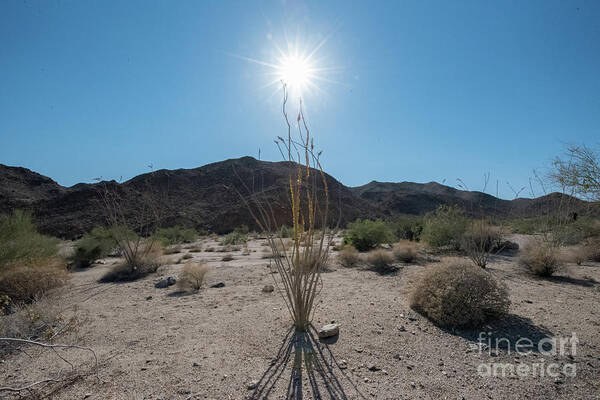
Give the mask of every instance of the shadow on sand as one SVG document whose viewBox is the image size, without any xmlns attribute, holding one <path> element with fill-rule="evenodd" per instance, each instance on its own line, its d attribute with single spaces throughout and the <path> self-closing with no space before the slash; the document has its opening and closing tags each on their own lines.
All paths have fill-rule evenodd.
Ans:
<svg viewBox="0 0 600 400">
<path fill-rule="evenodd" d="M 345 373 L 327 345 L 333 343 L 338 339 L 333 337 L 327 341 L 319 341 L 315 339 L 316 333 L 312 325 L 308 332 L 295 332 L 292 328 L 288 331 L 276 356 L 262 376 L 255 390 L 249 399 L 268 399 L 280 380 L 285 375 L 290 374 L 286 391 L 286 399 L 303 399 L 305 394 L 310 398 L 319 399 L 349 399 L 340 380 L 346 380 L 352 389 L 352 398 L 365 399 L 351 379 Z M 306 388 L 303 381 L 307 382 Z"/>
<path fill-rule="evenodd" d="M 552 346 L 547 340 L 553 338 L 553 333 L 544 327 L 535 325 L 530 319 L 513 314 L 509 314 L 504 318 L 489 324 L 484 327 L 477 330 L 467 330 L 447 331 L 447 332 L 464 338 L 472 342 L 485 344 L 486 352 L 497 350 L 506 351 L 510 353 L 517 351 L 516 345 L 524 346 L 522 344 L 531 342 L 532 346 L 527 349 L 534 353 L 551 350 Z M 516 343 L 523 338 L 520 344 Z M 522 346 L 520 350 L 525 350 Z"/>
</svg>

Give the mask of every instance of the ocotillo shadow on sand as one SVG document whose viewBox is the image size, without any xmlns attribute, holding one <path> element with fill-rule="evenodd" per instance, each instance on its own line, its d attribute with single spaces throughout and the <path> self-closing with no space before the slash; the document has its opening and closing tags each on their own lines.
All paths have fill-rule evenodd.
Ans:
<svg viewBox="0 0 600 400">
<path fill-rule="evenodd" d="M 352 389 L 352 398 L 364 398 L 352 380 L 344 373 L 327 344 L 321 344 L 315 338 L 313 326 L 308 332 L 295 332 L 292 328 L 288 331 L 274 360 L 264 373 L 250 399 L 268 399 L 278 384 L 284 374 L 290 374 L 286 389 L 287 399 L 303 399 L 305 389 L 312 399 L 348 399 L 347 394 L 340 380 L 346 380 Z M 306 379 L 308 383 L 306 390 L 303 384 Z"/>
</svg>

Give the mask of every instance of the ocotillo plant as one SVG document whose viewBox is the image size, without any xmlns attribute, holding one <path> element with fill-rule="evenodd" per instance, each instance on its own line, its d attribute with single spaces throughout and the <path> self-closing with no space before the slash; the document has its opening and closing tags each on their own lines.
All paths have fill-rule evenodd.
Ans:
<svg viewBox="0 0 600 400">
<path fill-rule="evenodd" d="M 296 119 L 297 137 L 292 137 L 292 128 L 287 111 L 288 95 L 287 86 L 283 82 L 283 103 L 282 110 L 287 129 L 287 138 L 279 137 L 275 141 L 284 159 L 288 161 L 289 173 L 287 187 L 291 220 L 286 223 L 292 227 L 291 241 L 284 241 L 278 234 L 278 226 L 274 211 L 270 203 L 262 199 L 255 192 L 250 196 L 250 200 L 244 199 L 257 224 L 266 235 L 273 254 L 272 265 L 278 273 L 275 282 L 284 299 L 297 331 L 307 331 L 315 309 L 316 298 L 322 288 L 321 272 L 326 266 L 332 233 L 328 229 L 328 214 L 329 198 L 327 181 L 320 162 L 321 152 L 316 152 L 304 115 L 301 102 Z"/>
</svg>

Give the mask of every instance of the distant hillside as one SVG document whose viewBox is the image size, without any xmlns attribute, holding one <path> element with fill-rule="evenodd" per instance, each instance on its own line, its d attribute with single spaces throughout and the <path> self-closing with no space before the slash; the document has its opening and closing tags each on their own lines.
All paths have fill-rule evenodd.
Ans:
<svg viewBox="0 0 600 400">
<path fill-rule="evenodd" d="M 368 184 L 350 189 L 357 195 L 385 211 L 388 215 L 401 214 L 422 214 L 434 210 L 440 205 L 457 205 L 464 209 L 470 216 L 491 216 L 500 218 L 517 217 L 525 217 L 545 214 L 559 208 L 563 209 L 566 207 L 573 211 L 588 213 L 590 208 L 598 209 L 597 205 L 593 205 L 582 200 L 558 193 L 554 193 L 533 199 L 520 198 L 513 200 L 503 200 L 488 194 L 476 191 L 463 191 L 434 182 L 423 184 L 409 182 L 393 183 L 372 181 Z"/>
<path fill-rule="evenodd" d="M 167 225 L 180 224 L 219 233 L 229 232 L 242 223 L 254 228 L 254 222 L 240 194 L 246 198 L 253 192 L 270 203 L 276 219 L 281 223 L 289 220 L 287 179 L 292 164 L 285 162 L 268 162 L 245 157 L 209 164 L 195 169 L 162 170 L 140 175 L 121 184 L 114 181 L 91 184 L 78 184 L 72 187 L 62 187 L 52 180 L 27 169 L 0 165 L 0 213 L 9 212 L 16 208 L 31 210 L 42 232 L 69 239 L 77 238 L 92 228 L 105 222 L 104 214 L 99 199 L 99 190 L 105 185 L 133 203 L 142 194 L 149 191 L 162 193 L 166 198 L 165 212 Z M 481 192 L 462 191 L 433 182 L 424 184 L 406 182 L 398 183 L 372 182 L 364 186 L 349 188 L 330 176 L 326 175 L 330 196 L 330 224 L 339 222 L 343 225 L 357 218 L 385 218 L 400 214 L 424 214 L 443 204 L 457 204 L 473 215 L 483 214 L 497 217 L 532 216 L 554 209 L 568 197 L 557 194 L 532 199 L 502 200 Z M 568 198 L 569 206 L 582 213 L 591 205 L 578 199 Z"/>
</svg>

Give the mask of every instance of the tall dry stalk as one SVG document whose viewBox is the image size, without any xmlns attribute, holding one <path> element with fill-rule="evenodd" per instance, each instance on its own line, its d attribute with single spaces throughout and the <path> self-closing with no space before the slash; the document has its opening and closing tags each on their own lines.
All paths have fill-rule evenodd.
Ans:
<svg viewBox="0 0 600 400">
<path fill-rule="evenodd" d="M 153 187 L 150 181 L 150 177 L 146 177 L 143 182 L 144 188 L 137 190 L 124 187 L 113 182 L 100 182 L 98 187 L 100 204 L 104 211 L 111 234 L 125 260 L 125 264 L 128 268 L 132 277 L 150 264 L 156 263 L 160 246 L 154 233 L 163 218 L 166 207 L 166 195 Z"/>
<path fill-rule="evenodd" d="M 266 235 L 273 254 L 272 265 L 278 274 L 275 282 L 284 299 L 293 321 L 296 331 L 303 332 L 307 331 L 313 316 L 317 297 L 322 287 L 321 273 L 326 264 L 333 232 L 328 230 L 328 209 L 329 205 L 328 184 L 320 162 L 321 152 L 315 152 L 313 141 L 303 113 L 301 100 L 296 122 L 297 128 L 297 138 L 292 138 L 292 126 L 287 113 L 288 93 L 287 86 L 283 82 L 283 100 L 282 111 L 287 129 L 287 138 L 279 137 L 275 142 L 285 160 L 289 173 L 287 185 L 291 221 L 287 224 L 292 226 L 291 240 L 283 240 L 278 233 L 278 226 L 274 211 L 269 202 L 262 199 L 257 193 L 252 193 L 249 200 L 242 197 L 259 227 Z"/>
</svg>

